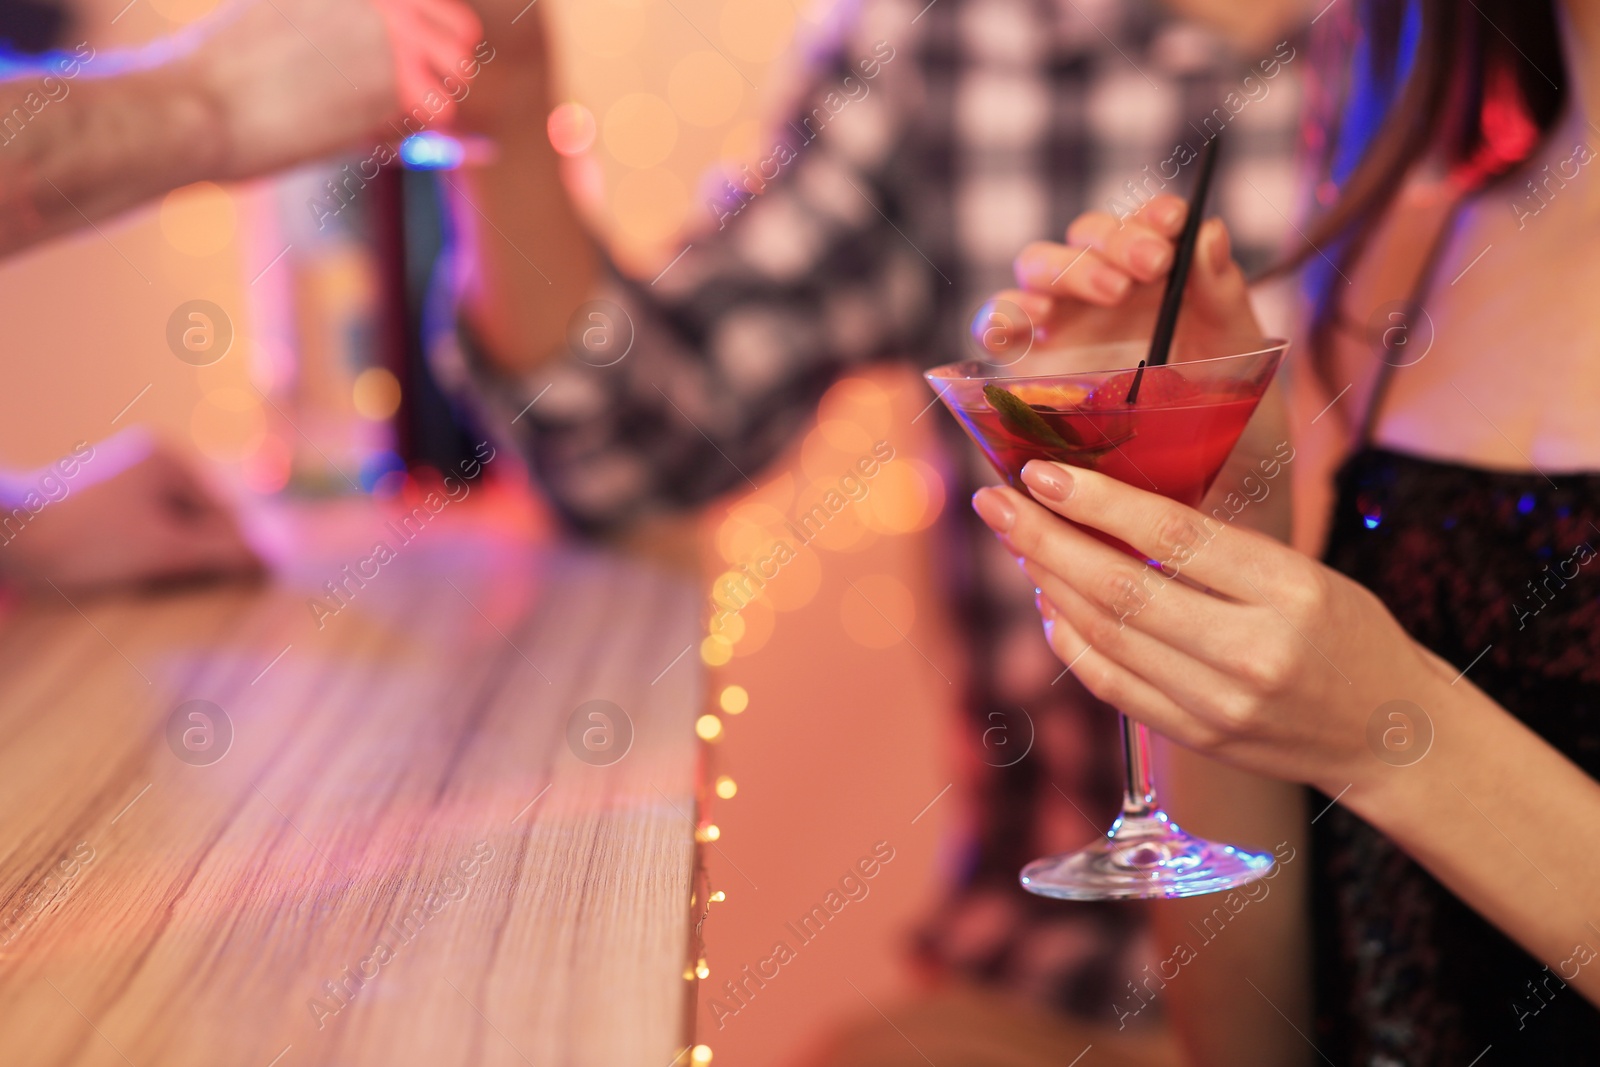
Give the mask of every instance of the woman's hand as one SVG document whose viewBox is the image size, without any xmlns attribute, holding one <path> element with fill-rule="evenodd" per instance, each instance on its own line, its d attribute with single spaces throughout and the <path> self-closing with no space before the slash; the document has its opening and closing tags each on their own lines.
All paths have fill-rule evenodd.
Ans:
<svg viewBox="0 0 1600 1067">
<path fill-rule="evenodd" d="M 1396 698 L 1439 706 L 1430 696 L 1449 680 L 1450 668 L 1415 645 L 1370 591 L 1269 538 L 1091 471 L 1034 460 L 1022 473 L 1035 501 L 1007 488 L 985 488 L 974 496 L 974 507 L 1035 581 L 1049 645 L 1093 694 L 1189 748 L 1245 770 L 1313 784 L 1332 795 L 1386 767 L 1367 746 L 1368 721 L 1378 707 Z M 1160 571 L 1106 545 L 1072 523 L 1103 531 L 1163 565 Z"/>
<path fill-rule="evenodd" d="M 973 328 L 976 341 L 998 357 L 1014 352 L 1019 344 L 1088 344 L 1148 339 L 1176 251 L 1175 242 L 1186 218 L 1187 206 L 1180 198 L 1164 195 L 1153 198 L 1133 215 L 1121 220 L 1105 212 L 1085 212 L 1068 227 L 1065 244 L 1037 242 L 1026 247 L 1013 263 L 1018 288 L 998 292 L 975 316 Z M 1221 219 L 1202 223 L 1171 357 L 1174 362 L 1216 354 L 1219 346 L 1256 342 L 1263 335 L 1250 303 L 1246 276 L 1232 257 L 1229 236 Z"/>
</svg>

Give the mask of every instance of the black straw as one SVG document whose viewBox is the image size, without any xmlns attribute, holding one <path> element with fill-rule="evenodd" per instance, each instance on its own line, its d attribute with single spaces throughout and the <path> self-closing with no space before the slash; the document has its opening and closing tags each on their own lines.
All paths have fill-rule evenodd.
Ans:
<svg viewBox="0 0 1600 1067">
<path fill-rule="evenodd" d="M 1167 363 L 1190 268 L 1195 253 L 1200 225 L 1222 137 L 1220 130 L 1202 149 L 1197 180 L 1190 197 L 1184 226 L 1178 239 L 1174 261 L 1160 306 L 1147 358 L 1140 365 L 1130 386 L 1126 403 L 1131 405 L 1136 402 L 1145 366 L 1162 366 Z"/>
</svg>

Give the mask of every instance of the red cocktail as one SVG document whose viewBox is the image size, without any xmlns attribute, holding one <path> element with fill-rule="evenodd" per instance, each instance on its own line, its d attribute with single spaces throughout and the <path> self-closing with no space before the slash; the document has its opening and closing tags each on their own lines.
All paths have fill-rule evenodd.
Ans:
<svg viewBox="0 0 1600 1067">
<path fill-rule="evenodd" d="M 1287 342 L 1265 340 L 1244 353 L 1135 369 L 1148 347 L 1141 343 L 1031 353 L 1007 368 L 975 360 L 936 368 L 924 376 L 1008 483 L 1026 494 L 1020 471 L 1031 459 L 1051 460 L 1091 469 L 1190 506 L 1198 506 L 1236 445 L 1286 352 Z M 1122 717 L 1126 786 L 1122 813 L 1104 838 L 1074 853 L 1037 860 L 1022 871 L 1021 883 L 1032 892 L 1067 899 L 1114 899 L 1188 896 L 1225 890 L 1254 881 L 1272 869 L 1272 857 L 1197 838 L 1179 829 L 1159 806 L 1150 773 L 1146 730 Z M 1099 531 L 1089 532 L 1125 551 L 1132 551 Z M 1137 381 L 1134 403 L 1127 401 Z"/>
</svg>

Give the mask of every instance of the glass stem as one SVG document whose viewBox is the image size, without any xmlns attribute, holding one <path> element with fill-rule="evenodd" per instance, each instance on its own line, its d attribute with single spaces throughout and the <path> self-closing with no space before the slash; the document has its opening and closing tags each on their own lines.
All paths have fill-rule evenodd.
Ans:
<svg viewBox="0 0 1600 1067">
<path fill-rule="evenodd" d="M 1119 722 L 1124 753 L 1125 782 L 1122 814 L 1124 818 L 1150 816 L 1159 809 L 1151 769 L 1148 729 L 1119 712 Z"/>
</svg>

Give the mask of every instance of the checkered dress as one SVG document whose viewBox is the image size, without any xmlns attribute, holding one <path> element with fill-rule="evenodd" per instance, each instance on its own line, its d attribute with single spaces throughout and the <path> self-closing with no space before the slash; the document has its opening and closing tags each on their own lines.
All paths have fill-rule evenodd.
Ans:
<svg viewBox="0 0 1600 1067">
<path fill-rule="evenodd" d="M 889 358 L 925 367 L 973 356 L 967 325 L 985 296 L 1012 283 L 1011 260 L 1028 241 L 1059 238 L 1081 211 L 1135 206 L 1128 183 L 1152 193 L 1180 143 L 1196 151 L 1222 120 L 1230 127 L 1214 198 L 1247 268 L 1262 266 L 1282 246 L 1296 178 L 1292 160 L 1305 58 L 1295 42 L 1240 58 L 1199 28 L 1170 19 L 1144 0 L 869 0 L 846 11 L 836 32 L 813 50 L 811 89 L 772 135 L 773 152 L 707 208 L 706 225 L 680 260 L 653 283 L 612 274 L 599 298 L 626 311 L 611 324 L 634 335 L 627 356 L 577 350 L 519 379 L 497 375 L 454 319 L 449 269 L 435 291 L 430 346 L 440 377 L 473 401 L 483 421 L 517 445 L 553 501 L 579 531 L 611 529 L 652 512 L 700 504 L 742 485 L 803 431 L 823 391 L 843 373 Z M 1078 844 L 1107 824 L 1119 798 L 1113 715 L 1064 674 L 1042 639 L 1030 584 L 966 506 L 951 506 L 940 520 L 950 597 L 973 660 L 967 707 L 978 808 L 948 902 L 918 936 L 918 952 L 942 966 L 1075 1014 L 1104 1018 L 1144 960 L 1142 912 L 1127 905 L 1065 905 L 1024 894 L 1016 874 L 1026 860 Z M 936 420 L 949 439 L 951 501 L 996 478 L 950 418 Z M 999 724 L 1011 738 L 1036 736 L 1032 752 L 1015 764 L 984 742 Z M 1172 190 L 1185 195 L 1191 178 L 1180 173 Z"/>
</svg>

